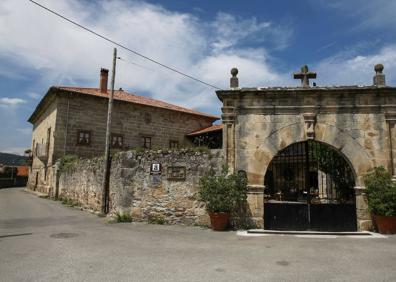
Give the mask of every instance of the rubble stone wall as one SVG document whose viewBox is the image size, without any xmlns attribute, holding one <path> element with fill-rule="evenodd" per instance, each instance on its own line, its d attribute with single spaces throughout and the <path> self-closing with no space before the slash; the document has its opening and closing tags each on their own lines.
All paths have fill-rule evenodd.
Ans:
<svg viewBox="0 0 396 282">
<path fill-rule="evenodd" d="M 199 182 L 200 177 L 211 168 L 221 170 L 222 160 L 221 150 L 201 151 L 195 151 L 191 148 L 174 151 L 146 151 L 142 152 L 130 151 L 118 153 L 113 157 L 111 170 L 110 185 L 110 205 L 112 214 L 130 214 L 135 221 L 161 221 L 171 224 L 202 225 L 209 225 L 209 219 L 204 204 L 198 200 Z M 102 190 L 101 186 L 103 175 L 103 158 L 94 158 L 90 159 L 80 160 L 66 169 L 61 169 L 59 173 L 59 197 L 73 200 L 86 207 L 99 211 L 101 207 Z M 151 164 L 161 164 L 161 174 L 151 174 Z"/>
</svg>

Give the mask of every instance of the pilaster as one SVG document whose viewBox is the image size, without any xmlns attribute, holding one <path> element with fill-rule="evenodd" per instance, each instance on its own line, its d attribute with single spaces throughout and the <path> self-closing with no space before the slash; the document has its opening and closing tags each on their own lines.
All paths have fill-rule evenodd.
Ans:
<svg viewBox="0 0 396 282">
<path fill-rule="evenodd" d="M 390 167 L 394 182 L 395 180 L 396 182 L 396 131 L 395 127 L 396 121 L 396 113 L 386 113 L 385 116 L 388 128 L 389 148 L 389 153 Z"/>
<path fill-rule="evenodd" d="M 222 121 L 224 125 L 223 130 L 223 147 L 225 151 L 226 164 L 228 165 L 230 173 L 233 173 L 235 170 L 235 119 L 236 115 L 234 106 L 223 106 L 222 109 Z"/>
<path fill-rule="evenodd" d="M 358 231 L 368 231 L 373 229 L 373 224 L 371 218 L 370 212 L 369 211 L 367 199 L 365 191 L 365 187 L 359 186 L 355 186 L 354 189 L 355 191 L 356 205 L 357 227 Z"/>
</svg>

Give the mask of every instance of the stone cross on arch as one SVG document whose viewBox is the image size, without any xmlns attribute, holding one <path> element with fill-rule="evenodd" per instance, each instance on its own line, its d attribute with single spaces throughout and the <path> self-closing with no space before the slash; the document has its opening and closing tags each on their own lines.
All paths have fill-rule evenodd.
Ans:
<svg viewBox="0 0 396 282">
<path fill-rule="evenodd" d="M 306 65 L 305 65 L 301 68 L 301 72 L 297 73 L 294 73 L 294 79 L 301 79 L 301 86 L 305 88 L 306 88 L 310 87 L 309 83 L 309 79 L 316 79 L 317 74 L 314 72 L 309 72 L 308 66 Z"/>
</svg>

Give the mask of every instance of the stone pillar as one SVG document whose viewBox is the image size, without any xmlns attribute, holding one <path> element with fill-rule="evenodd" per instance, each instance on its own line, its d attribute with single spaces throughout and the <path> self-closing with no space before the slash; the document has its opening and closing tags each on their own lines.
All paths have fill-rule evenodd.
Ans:
<svg viewBox="0 0 396 282">
<path fill-rule="evenodd" d="M 373 229 L 373 226 L 368 206 L 367 199 L 365 192 L 365 187 L 357 186 L 353 188 L 355 191 L 356 205 L 357 227 L 358 232 L 359 231 L 369 231 Z"/>
<path fill-rule="evenodd" d="M 395 127 L 396 121 L 396 113 L 387 113 L 385 116 L 388 128 L 389 148 L 389 163 L 390 171 L 393 177 L 393 180 L 396 181 L 396 131 Z"/>
<path fill-rule="evenodd" d="M 247 199 L 251 222 L 252 227 L 259 228 L 264 228 L 264 190 L 265 186 L 261 185 L 248 185 Z"/>
<path fill-rule="evenodd" d="M 235 170 L 235 108 L 233 105 L 230 105 L 222 107 L 222 121 L 224 125 L 223 130 L 223 147 L 226 164 L 228 165 L 230 173 L 233 173 Z"/>
</svg>

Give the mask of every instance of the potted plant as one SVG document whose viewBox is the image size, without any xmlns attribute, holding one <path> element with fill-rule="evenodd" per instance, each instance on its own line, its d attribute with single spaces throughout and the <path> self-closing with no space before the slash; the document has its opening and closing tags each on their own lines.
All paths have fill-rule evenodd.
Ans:
<svg viewBox="0 0 396 282">
<path fill-rule="evenodd" d="M 242 202 L 246 201 L 247 195 L 247 180 L 244 173 L 236 173 L 227 175 L 228 170 L 225 166 L 219 175 L 216 175 L 215 171 L 212 169 L 200 179 L 200 190 L 199 195 L 201 200 L 206 203 L 206 208 L 210 217 L 212 229 L 217 231 L 221 231 L 227 228 L 231 212 Z"/>
<path fill-rule="evenodd" d="M 396 234 L 396 184 L 392 181 L 391 176 L 384 167 L 375 167 L 367 172 L 364 178 L 366 188 L 366 192 L 369 208 L 372 214 L 374 224 L 380 233 L 387 234 Z"/>
</svg>

